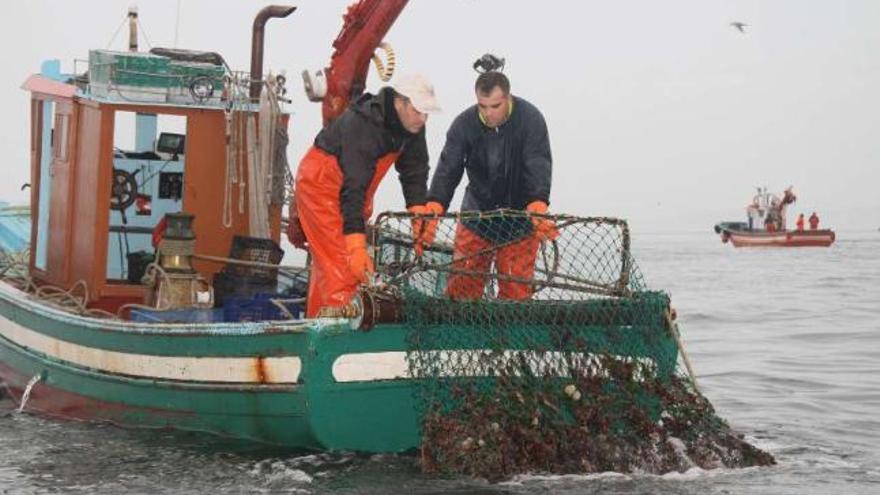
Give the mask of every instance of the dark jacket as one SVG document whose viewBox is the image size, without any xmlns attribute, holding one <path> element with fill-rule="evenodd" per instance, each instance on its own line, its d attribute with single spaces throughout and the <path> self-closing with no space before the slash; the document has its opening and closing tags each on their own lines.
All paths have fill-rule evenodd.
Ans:
<svg viewBox="0 0 880 495">
<path fill-rule="evenodd" d="M 403 127 L 393 106 L 394 90 L 386 87 L 380 90 L 376 95 L 364 94 L 349 106 L 347 110 L 319 133 L 314 142 L 315 146 L 336 157 L 343 175 L 343 183 L 340 194 L 344 234 L 365 232 L 363 213 L 366 193 L 376 171 L 376 163 L 381 157 L 394 152 L 401 152 L 395 163 L 407 207 L 425 203 L 429 165 L 424 127 L 418 134 L 411 134 Z"/>
<path fill-rule="evenodd" d="M 540 200 L 549 204 L 552 170 L 552 161 L 547 127 L 543 116 L 535 106 L 523 99 L 514 96 L 512 113 L 507 121 L 495 129 L 486 126 L 480 121 L 477 104 L 467 109 L 456 118 L 448 131 L 446 142 L 431 183 L 428 199 L 439 202 L 448 210 L 450 201 L 466 169 L 469 181 L 461 207 L 462 211 L 474 210 L 485 211 L 501 208 L 524 209 L 531 201 Z"/>
</svg>

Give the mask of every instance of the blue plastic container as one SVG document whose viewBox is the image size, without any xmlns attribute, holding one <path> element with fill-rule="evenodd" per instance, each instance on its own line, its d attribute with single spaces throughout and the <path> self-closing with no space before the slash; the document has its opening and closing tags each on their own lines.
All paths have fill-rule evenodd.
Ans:
<svg viewBox="0 0 880 495">
<path fill-rule="evenodd" d="M 224 299 L 223 308 L 223 319 L 227 322 L 252 321 L 279 320 L 289 320 L 289 316 L 281 311 L 270 299 L 283 299 L 282 295 L 261 293 L 252 298 L 228 297 Z M 302 304 L 292 303 L 283 303 L 289 312 L 297 319 L 302 317 L 303 309 Z"/>
</svg>

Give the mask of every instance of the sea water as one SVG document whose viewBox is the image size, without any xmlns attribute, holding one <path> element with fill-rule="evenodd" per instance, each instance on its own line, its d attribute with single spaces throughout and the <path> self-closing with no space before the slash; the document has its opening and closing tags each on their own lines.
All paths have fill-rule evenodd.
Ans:
<svg viewBox="0 0 880 495">
<path fill-rule="evenodd" d="M 258 446 L 231 444 L 205 435 L 120 429 L 116 427 L 44 419 L 25 414 L 0 412 L 0 493 L 441 493 L 542 493 L 565 494 L 616 493 L 715 493 L 880 494 L 880 232 L 838 232 L 838 241 L 829 248 L 732 248 L 710 232 L 673 234 L 644 234 L 633 237 L 633 251 L 650 287 L 669 291 L 700 386 L 722 416 L 747 438 L 776 457 L 777 466 L 737 470 L 691 471 L 657 476 L 607 473 L 585 476 L 523 475 L 496 485 L 479 480 L 421 475 L 412 457 L 384 455 L 318 454 L 277 451 Z M 14 404 L 0 398 L 0 411 L 12 411 Z"/>
</svg>

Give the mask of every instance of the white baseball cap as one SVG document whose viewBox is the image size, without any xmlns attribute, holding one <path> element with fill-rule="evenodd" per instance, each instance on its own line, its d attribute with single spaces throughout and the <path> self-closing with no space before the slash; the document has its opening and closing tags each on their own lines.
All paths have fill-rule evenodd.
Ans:
<svg viewBox="0 0 880 495">
<path fill-rule="evenodd" d="M 433 85 L 429 82 L 427 78 L 419 74 L 401 76 L 392 86 L 397 93 L 408 98 L 412 104 L 419 112 L 426 113 L 435 113 L 441 111 L 436 98 Z"/>
</svg>

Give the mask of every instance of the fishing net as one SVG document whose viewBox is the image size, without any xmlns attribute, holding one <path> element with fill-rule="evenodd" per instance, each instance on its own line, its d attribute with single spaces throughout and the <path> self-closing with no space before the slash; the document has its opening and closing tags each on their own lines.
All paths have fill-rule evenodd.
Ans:
<svg viewBox="0 0 880 495">
<path fill-rule="evenodd" d="M 374 236 L 376 264 L 386 286 L 395 288 L 403 301 L 403 320 L 409 331 L 407 356 L 410 375 L 417 380 L 417 398 L 422 430 L 421 466 L 428 472 L 457 473 L 497 479 L 524 472 L 581 473 L 605 471 L 661 473 L 693 467 L 742 466 L 773 463 L 772 457 L 750 445 L 734 434 L 678 366 L 679 349 L 666 293 L 649 290 L 630 253 L 630 236 L 626 222 L 615 218 L 532 215 L 514 210 L 427 217 L 390 213 L 380 216 Z M 424 249 L 414 250 L 413 233 L 437 232 Z"/>
</svg>

